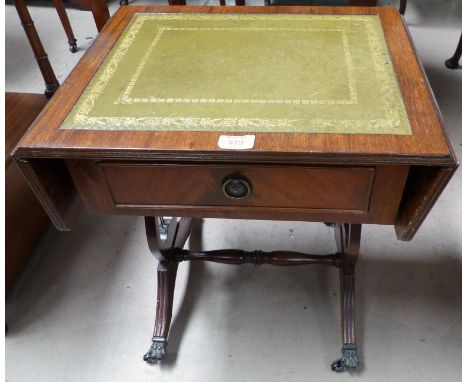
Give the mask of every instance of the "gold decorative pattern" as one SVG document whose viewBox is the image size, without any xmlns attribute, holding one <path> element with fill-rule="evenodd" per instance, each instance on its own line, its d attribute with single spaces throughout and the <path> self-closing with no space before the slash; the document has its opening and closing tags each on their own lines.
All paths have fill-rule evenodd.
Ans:
<svg viewBox="0 0 468 382">
<path fill-rule="evenodd" d="M 157 126 L 166 127 L 175 126 L 182 127 L 186 130 L 198 127 L 228 127 L 233 128 L 238 127 L 245 128 L 252 127 L 273 128 L 277 127 L 282 128 L 289 128 L 298 120 L 286 119 L 273 119 L 251 118 L 197 118 L 145 117 L 141 118 L 135 117 L 127 117 L 123 118 L 115 117 L 89 117 L 87 121 L 91 124 L 112 126 L 111 130 L 122 130 L 129 126 Z"/>
<path fill-rule="evenodd" d="M 325 133 L 412 134 L 386 45 L 382 41 L 383 36 L 378 16 L 322 15 L 268 15 L 220 14 L 136 14 L 63 125 L 62 128 L 97 130 L 160 130 L 205 131 L 213 130 L 254 132 L 259 131 L 280 131 Z M 199 31 L 270 31 L 341 32 L 349 93 L 349 99 L 286 99 L 238 98 L 150 97 L 131 97 L 131 93 L 151 55 L 164 33 L 168 31 Z M 359 104 L 359 87 L 355 77 L 356 69 L 354 65 L 348 33 L 352 33 L 363 24 L 369 49 L 373 71 L 378 81 L 378 96 L 385 109 L 384 114 L 376 118 L 320 118 L 320 114 L 315 118 L 253 118 L 237 116 L 230 117 L 168 116 L 91 116 L 92 110 L 141 30 L 147 20 L 159 20 L 234 21 L 277 20 L 298 21 L 347 21 L 341 25 L 331 28 L 277 27 L 231 26 L 187 27 L 159 26 L 155 35 L 131 76 L 127 85 L 112 103 L 116 105 L 147 103 L 153 104 L 242 105 L 340 105 L 344 106 Z"/>
<path fill-rule="evenodd" d="M 104 89 L 106 85 L 115 72 L 119 63 L 126 54 L 128 49 L 132 44 L 144 22 L 144 18 L 133 17 L 131 24 L 131 28 L 127 27 L 124 38 L 119 45 L 119 48 L 115 50 L 111 59 L 106 60 L 104 67 L 105 69 L 97 79 L 91 91 L 89 91 L 87 96 L 84 100 L 76 115 L 75 122 L 78 124 L 82 123 L 86 125 L 88 116 L 93 107 L 95 102 Z"/>
<path fill-rule="evenodd" d="M 120 97 L 114 102 L 115 104 L 122 103 L 133 103 L 129 99 L 129 95 L 135 84 L 139 76 L 147 62 L 154 48 L 161 38 L 163 33 L 166 28 L 159 28 L 147 51 L 143 57 L 140 63 L 136 69 L 127 87 L 121 97 Z M 132 37 L 135 38 L 135 36 Z"/>
</svg>

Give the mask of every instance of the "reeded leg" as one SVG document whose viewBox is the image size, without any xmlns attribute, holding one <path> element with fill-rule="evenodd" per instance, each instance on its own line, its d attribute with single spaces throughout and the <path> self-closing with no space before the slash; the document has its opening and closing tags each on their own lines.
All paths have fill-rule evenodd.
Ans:
<svg viewBox="0 0 468 382">
<path fill-rule="evenodd" d="M 357 352 L 357 347 L 355 341 L 355 304 L 354 281 L 354 267 L 351 269 L 341 269 L 340 272 L 341 296 L 341 311 L 343 347 L 342 348 L 342 357 L 332 363 L 331 367 L 334 372 L 341 372 L 347 369 L 353 369 L 359 366 L 359 358 Z"/>
<path fill-rule="evenodd" d="M 342 357 L 331 364 L 331 369 L 336 372 L 341 372 L 350 369 L 354 369 L 359 366 L 359 360 L 356 343 L 355 334 L 355 293 L 354 289 L 355 279 L 355 266 L 359 253 L 361 225 L 353 225 L 347 224 L 345 225 L 337 225 L 335 230 L 338 249 L 342 254 L 342 258 L 340 272 L 340 283 L 342 339 L 343 344 L 342 349 Z"/>
<path fill-rule="evenodd" d="M 158 281 L 156 315 L 151 347 L 142 359 L 149 363 L 153 363 L 163 360 L 167 353 L 167 344 L 168 336 L 172 315 L 172 310 L 175 284 L 178 266 L 178 260 L 171 255 L 172 251 L 166 251 L 175 248 L 183 248 L 185 242 L 190 234 L 191 228 L 191 219 L 184 218 L 180 219 L 175 218 L 153 217 L 145 217 L 146 236 L 150 250 L 158 261 L 157 276 Z"/>
<path fill-rule="evenodd" d="M 172 311 L 174 291 L 178 264 L 177 262 L 167 261 L 159 263 L 157 272 L 158 282 L 156 316 L 154 329 L 153 333 L 152 344 L 148 352 L 144 356 L 144 360 L 149 363 L 154 363 L 165 358 L 166 352 L 168 334 L 172 316 Z"/>
</svg>

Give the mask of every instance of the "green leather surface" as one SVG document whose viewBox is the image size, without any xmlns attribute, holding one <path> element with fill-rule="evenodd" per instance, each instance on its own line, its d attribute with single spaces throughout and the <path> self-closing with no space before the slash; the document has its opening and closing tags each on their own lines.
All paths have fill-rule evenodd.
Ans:
<svg viewBox="0 0 468 382">
<path fill-rule="evenodd" d="M 61 128 L 74 129 L 122 130 L 255 132 L 294 132 L 319 133 L 412 134 L 378 16 L 322 15 L 170 14 L 138 14 L 132 20 L 64 122 Z"/>
</svg>

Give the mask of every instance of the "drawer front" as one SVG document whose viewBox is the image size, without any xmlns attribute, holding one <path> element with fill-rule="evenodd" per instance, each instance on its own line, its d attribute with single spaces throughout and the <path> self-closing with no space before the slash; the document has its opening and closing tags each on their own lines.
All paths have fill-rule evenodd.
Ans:
<svg viewBox="0 0 468 382">
<path fill-rule="evenodd" d="M 126 214 L 253 219 L 321 221 L 359 223 L 394 224 L 408 172 L 408 166 L 329 166 L 238 164 L 143 163 L 138 161 L 104 161 L 72 159 L 66 161 L 71 176 L 88 211 L 94 214 Z"/>
<path fill-rule="evenodd" d="M 338 168 L 263 166 L 186 165 L 129 164 L 100 163 L 99 167 L 105 179 L 116 205 L 140 205 L 219 206 L 278 207 L 337 210 L 367 211 L 375 172 L 374 168 Z"/>
</svg>

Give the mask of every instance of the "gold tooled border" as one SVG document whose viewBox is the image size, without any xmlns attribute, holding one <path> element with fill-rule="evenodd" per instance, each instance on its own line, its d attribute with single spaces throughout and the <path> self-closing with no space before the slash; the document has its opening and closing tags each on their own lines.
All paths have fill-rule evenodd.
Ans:
<svg viewBox="0 0 468 382">
<path fill-rule="evenodd" d="M 380 44 L 379 27 L 382 34 L 379 17 L 374 15 L 363 15 L 359 16 L 349 15 L 273 15 L 217 14 L 144 14 L 135 14 L 124 32 L 121 41 L 113 48 L 114 52 L 108 59 L 103 71 L 92 82 L 82 95 L 83 103 L 77 105 L 77 110 L 71 121 L 71 126 L 62 126 L 62 128 L 96 130 L 126 130 L 130 127 L 140 126 L 140 130 L 159 130 L 163 128 L 177 127 L 178 130 L 193 131 L 201 130 L 205 131 L 207 127 L 213 127 L 228 128 L 241 131 L 258 131 L 258 126 L 264 131 L 280 131 L 284 128 L 288 131 L 313 129 L 313 132 L 341 132 L 345 133 L 351 128 L 360 130 L 356 133 L 381 134 L 412 134 L 403 102 L 399 93 L 399 88 L 392 66 L 388 64 L 391 60 L 386 44 Z M 211 20 L 295 20 L 299 17 L 303 20 L 341 20 L 364 21 L 374 66 L 381 85 L 385 91 L 383 102 L 388 106 L 385 118 L 370 120 L 350 120 L 324 119 L 318 118 L 309 120 L 289 119 L 245 118 L 150 117 L 92 117 L 88 116 L 93 107 L 95 102 L 116 70 L 118 64 L 123 58 L 145 21 L 149 19 L 171 20 L 175 19 L 196 20 L 204 20 L 208 15 Z M 393 109 L 397 105 L 406 117 L 404 123 L 406 128 L 400 128 L 402 123 L 399 112 Z M 299 104 L 301 100 L 290 100 Z M 353 88 L 351 94 L 357 90 Z M 302 126 L 294 126 L 298 123 Z"/>
</svg>

